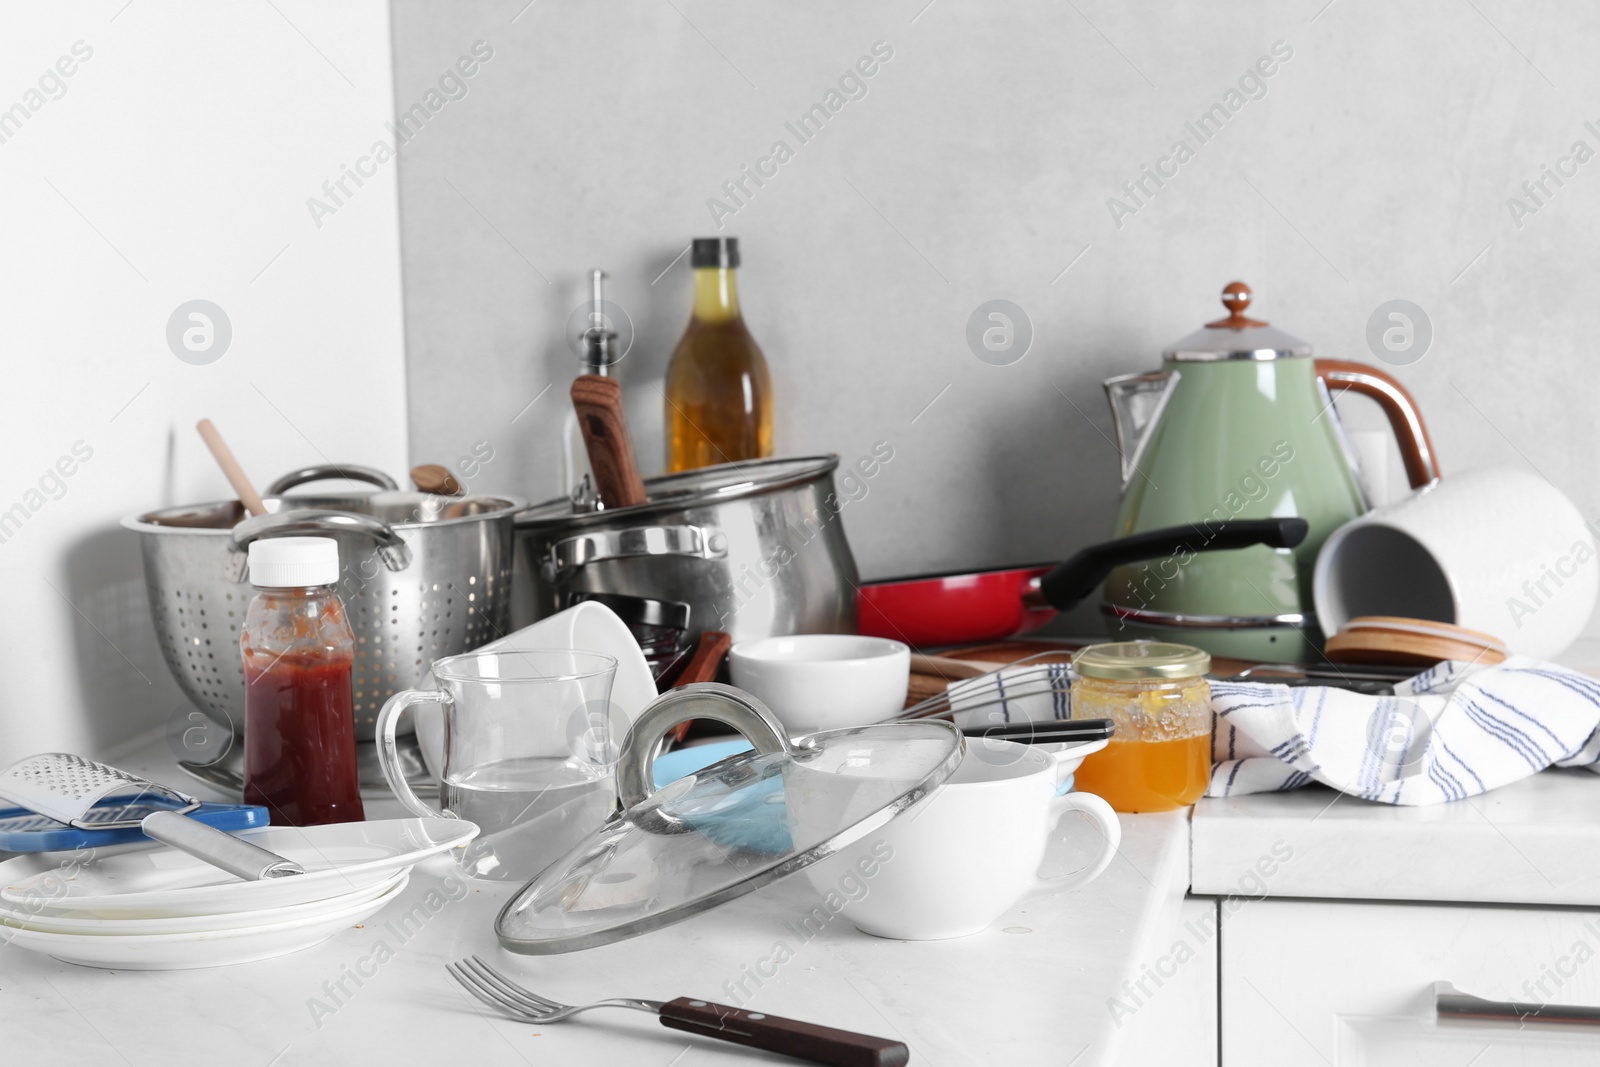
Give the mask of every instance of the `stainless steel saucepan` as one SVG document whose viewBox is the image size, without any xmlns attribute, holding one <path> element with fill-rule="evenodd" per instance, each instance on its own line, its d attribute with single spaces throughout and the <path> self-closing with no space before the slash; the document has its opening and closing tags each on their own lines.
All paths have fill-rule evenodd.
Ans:
<svg viewBox="0 0 1600 1067">
<path fill-rule="evenodd" d="M 855 632 L 858 574 L 845 534 L 833 477 L 839 458 L 828 455 L 725 464 L 643 481 L 645 502 L 601 510 L 565 497 L 530 507 L 516 518 L 516 556 L 512 624 L 519 627 L 561 610 L 570 591 L 617 593 L 690 604 L 689 631 L 726 630 L 735 640 L 796 633 Z"/>
<path fill-rule="evenodd" d="M 507 496 L 475 494 L 456 498 L 399 490 L 390 476 L 370 468 L 328 465 L 295 471 L 270 484 L 264 499 L 270 513 L 248 519 L 238 501 L 222 501 L 149 512 L 126 519 L 122 525 L 140 534 L 149 598 L 158 639 L 168 665 L 189 699 L 243 736 L 245 684 L 238 647 L 239 629 L 253 590 L 246 580 L 246 550 L 255 539 L 295 535 L 327 536 L 339 541 L 342 576 L 338 587 L 358 642 L 353 681 L 357 738 L 370 742 L 378 710 L 393 692 L 426 686 L 432 661 L 467 651 L 510 631 L 513 517 L 525 502 Z M 283 495 L 300 484 L 336 478 L 365 481 L 379 487 L 372 491 Z"/>
</svg>

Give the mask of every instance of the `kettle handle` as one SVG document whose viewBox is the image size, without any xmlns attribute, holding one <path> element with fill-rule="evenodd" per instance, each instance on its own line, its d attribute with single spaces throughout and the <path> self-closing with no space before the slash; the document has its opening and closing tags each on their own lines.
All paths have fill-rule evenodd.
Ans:
<svg viewBox="0 0 1600 1067">
<path fill-rule="evenodd" d="M 1413 398 L 1401 383 L 1386 373 L 1371 366 L 1353 361 L 1316 359 L 1313 370 L 1331 394 L 1336 391 L 1350 390 L 1376 401 L 1387 416 L 1396 439 L 1411 487 L 1420 488 L 1439 477 L 1439 469 L 1429 434 Z"/>
</svg>

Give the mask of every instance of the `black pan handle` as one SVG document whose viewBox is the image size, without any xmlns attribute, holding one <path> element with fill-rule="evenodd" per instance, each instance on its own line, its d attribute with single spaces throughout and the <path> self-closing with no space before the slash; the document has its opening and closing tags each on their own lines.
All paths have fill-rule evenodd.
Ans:
<svg viewBox="0 0 1600 1067">
<path fill-rule="evenodd" d="M 1195 552 L 1240 549 L 1260 544 L 1275 548 L 1293 548 L 1304 540 L 1310 526 L 1304 518 L 1292 517 L 1267 519 L 1241 519 L 1213 524 L 1200 523 L 1146 532 L 1085 548 L 1041 577 L 1038 591 L 1046 603 L 1059 610 L 1067 610 L 1092 594 L 1116 566 L 1175 555 L 1183 551 Z"/>
</svg>

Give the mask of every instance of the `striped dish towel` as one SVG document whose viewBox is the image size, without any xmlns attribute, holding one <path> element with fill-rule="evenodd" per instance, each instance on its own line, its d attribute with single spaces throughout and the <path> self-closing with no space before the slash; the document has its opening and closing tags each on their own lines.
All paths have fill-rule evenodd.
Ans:
<svg viewBox="0 0 1600 1067">
<path fill-rule="evenodd" d="M 1212 682 L 1214 770 L 1208 796 L 1216 797 L 1293 789 L 1317 781 L 1345 793 L 1380 803 L 1415 806 L 1459 800 L 1527 777 L 1549 766 L 1583 767 L 1600 774 L 1600 681 L 1555 665 L 1523 657 L 1513 657 L 1496 666 L 1445 662 L 1395 687 L 1395 697 L 1379 697 L 1331 688 Z"/>
</svg>

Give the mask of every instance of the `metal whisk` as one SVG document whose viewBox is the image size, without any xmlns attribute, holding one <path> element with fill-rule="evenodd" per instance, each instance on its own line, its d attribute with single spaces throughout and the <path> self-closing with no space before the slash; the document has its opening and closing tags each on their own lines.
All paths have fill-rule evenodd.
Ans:
<svg viewBox="0 0 1600 1067">
<path fill-rule="evenodd" d="M 1062 650 L 1051 650 L 1031 655 L 982 674 L 952 682 L 944 692 L 927 698 L 908 708 L 895 717 L 896 721 L 933 717 L 951 717 L 958 712 L 964 713 L 998 707 L 1005 711 L 1004 721 L 1011 721 L 1013 706 L 1025 701 L 1048 700 L 1051 719 L 1066 719 L 1070 717 L 1068 698 L 1073 675 L 1068 662 L 1033 662 L 1063 655 Z M 1040 716 L 1021 716 L 1036 719 Z"/>
</svg>

